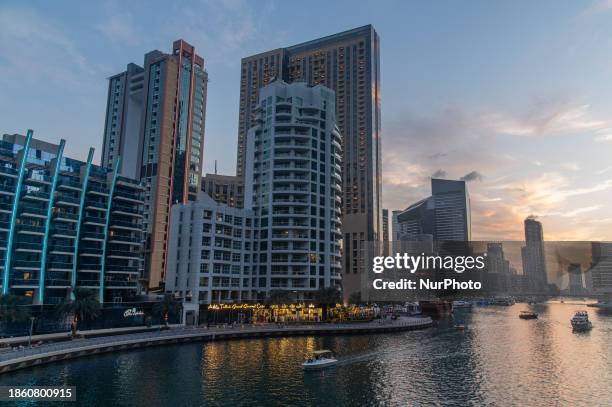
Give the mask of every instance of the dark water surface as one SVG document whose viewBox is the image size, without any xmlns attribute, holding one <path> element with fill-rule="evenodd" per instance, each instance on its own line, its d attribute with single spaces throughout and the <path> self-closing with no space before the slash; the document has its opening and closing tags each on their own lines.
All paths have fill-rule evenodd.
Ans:
<svg viewBox="0 0 612 407">
<path fill-rule="evenodd" d="M 68 406 L 285 406 L 377 406 L 468 406 L 612 406 L 612 317 L 588 309 L 595 328 L 588 333 L 572 333 L 569 321 L 575 310 L 586 309 L 585 305 L 550 303 L 531 306 L 522 303 L 509 307 L 476 308 L 436 327 L 421 331 L 378 335 L 260 339 L 171 346 L 91 357 L 25 370 L 0 377 L 0 385 L 77 385 L 78 403 L 64 403 Z M 321 372 L 304 372 L 300 365 L 310 351 L 321 348 L 333 349 L 343 362 L 338 366 Z M 522 320 L 517 317 L 522 309 L 533 309 L 541 314 L 539 320 Z M 466 324 L 467 328 L 464 334 L 452 327 L 454 323 Z M 63 403 L 45 403 L 57 407 Z M 20 405 L 43 405 L 31 402 Z"/>
</svg>

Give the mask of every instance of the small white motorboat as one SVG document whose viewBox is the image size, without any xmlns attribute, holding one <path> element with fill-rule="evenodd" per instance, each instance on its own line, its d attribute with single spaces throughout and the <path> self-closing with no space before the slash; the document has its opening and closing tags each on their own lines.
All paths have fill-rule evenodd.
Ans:
<svg viewBox="0 0 612 407">
<path fill-rule="evenodd" d="M 333 352 L 329 350 L 319 350 L 313 352 L 313 356 L 304 362 L 302 365 L 304 369 L 309 370 L 319 369 L 334 365 L 338 363 L 338 360 L 333 357 Z"/>
</svg>

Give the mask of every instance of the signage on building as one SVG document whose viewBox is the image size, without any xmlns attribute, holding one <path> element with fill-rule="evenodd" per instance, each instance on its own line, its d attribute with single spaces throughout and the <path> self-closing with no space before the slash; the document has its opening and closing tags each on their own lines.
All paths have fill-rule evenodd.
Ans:
<svg viewBox="0 0 612 407">
<path fill-rule="evenodd" d="M 123 317 L 125 318 L 144 315 L 144 311 L 140 310 L 136 308 L 129 308 L 124 311 Z"/>
</svg>

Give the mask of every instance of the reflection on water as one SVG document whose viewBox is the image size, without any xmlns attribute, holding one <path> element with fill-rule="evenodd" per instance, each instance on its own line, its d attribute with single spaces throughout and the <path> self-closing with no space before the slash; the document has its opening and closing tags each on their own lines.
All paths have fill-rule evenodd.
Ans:
<svg viewBox="0 0 612 407">
<path fill-rule="evenodd" d="M 263 405 L 325 406 L 350 405 L 439 405 L 608 406 L 612 405 L 612 316 L 599 315 L 592 309 L 588 309 L 595 328 L 587 333 L 572 333 L 569 321 L 575 310 L 584 309 L 582 305 L 549 303 L 536 305 L 517 304 L 511 307 L 487 307 L 456 315 L 454 321 L 443 321 L 437 327 L 422 331 L 382 335 L 261 339 L 182 345 L 94 357 L 22 371 L 0 379 L 0 385 L 77 385 L 78 405 L 97 406 L 141 406 L 164 405 L 172 406 Z M 319 348 L 328 348 L 335 351 L 342 363 L 323 372 L 304 372 L 300 365 L 310 352 Z M 522 309 L 532 309 L 541 314 L 538 320 L 522 320 L 517 317 Z M 462 332 L 453 327 L 463 323 L 467 328 Z"/>
</svg>

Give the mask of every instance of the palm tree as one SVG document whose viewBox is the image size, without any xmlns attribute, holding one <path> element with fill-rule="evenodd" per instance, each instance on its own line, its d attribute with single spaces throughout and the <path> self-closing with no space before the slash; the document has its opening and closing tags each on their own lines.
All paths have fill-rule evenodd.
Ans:
<svg viewBox="0 0 612 407">
<path fill-rule="evenodd" d="M 320 288 L 314 295 L 315 303 L 322 308 L 323 315 L 322 316 L 324 321 L 327 320 L 328 312 L 328 308 L 342 301 L 341 293 L 336 288 L 332 287 L 328 287 L 326 288 Z"/>
<path fill-rule="evenodd" d="M 10 294 L 0 296 L 0 323 L 6 326 L 11 323 L 22 322 L 26 320 L 30 317 L 30 311 L 27 299 L 23 297 Z"/>
<path fill-rule="evenodd" d="M 361 297 L 361 292 L 357 291 L 359 292 L 354 292 L 350 294 L 349 298 L 348 303 L 354 305 L 358 305 L 362 302 Z"/>
<path fill-rule="evenodd" d="M 268 305 L 279 305 L 286 304 L 290 303 L 290 292 L 283 290 L 271 290 L 268 296 L 264 302 Z"/>
<path fill-rule="evenodd" d="M 170 313 L 175 314 L 180 308 L 180 304 L 177 302 L 172 294 L 165 294 L 161 300 L 154 305 L 153 309 L 153 313 L 158 314 L 162 317 L 164 321 L 164 325 L 167 326 L 168 324 L 168 318 Z"/>
<path fill-rule="evenodd" d="M 93 319 L 99 315 L 100 308 L 100 304 L 94 291 L 87 289 L 78 287 L 73 290 L 74 299 L 67 298 L 67 299 L 58 305 L 58 312 L 62 315 L 72 315 L 73 319 L 72 326 L 72 335 L 75 337 L 79 321 L 81 321 Z"/>
</svg>

